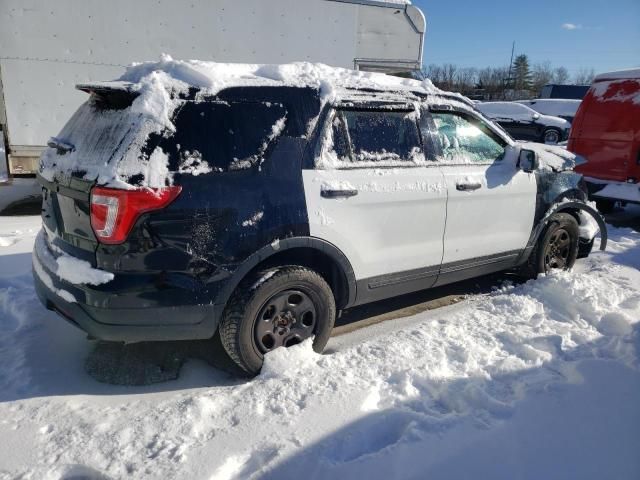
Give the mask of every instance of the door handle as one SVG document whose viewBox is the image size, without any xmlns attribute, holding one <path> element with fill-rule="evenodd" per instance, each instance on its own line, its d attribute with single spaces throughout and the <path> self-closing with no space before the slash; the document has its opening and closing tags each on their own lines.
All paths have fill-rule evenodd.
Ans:
<svg viewBox="0 0 640 480">
<path fill-rule="evenodd" d="M 335 198 L 350 197 L 354 196 L 358 194 L 358 190 L 354 189 L 324 189 L 320 191 L 323 198 Z"/>
<path fill-rule="evenodd" d="M 480 183 L 457 183 L 455 188 L 459 191 L 474 191 L 481 188 L 482 184 Z"/>
</svg>

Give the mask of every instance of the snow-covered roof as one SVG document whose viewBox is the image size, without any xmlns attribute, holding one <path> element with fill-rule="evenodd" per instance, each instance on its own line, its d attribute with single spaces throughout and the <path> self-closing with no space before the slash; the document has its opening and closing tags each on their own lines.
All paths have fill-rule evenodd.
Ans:
<svg viewBox="0 0 640 480">
<path fill-rule="evenodd" d="M 631 68 L 633 69 L 628 69 L 604 73 L 600 74 L 595 77 L 594 82 L 601 81 L 609 80 L 628 79 L 640 79 L 640 68 Z"/>
<path fill-rule="evenodd" d="M 241 86 L 286 86 L 318 88 L 324 97 L 334 95 L 336 91 L 343 89 L 390 91 L 408 91 L 425 94 L 445 93 L 438 89 L 428 80 L 421 81 L 393 76 L 375 72 L 366 72 L 333 67 L 324 64 L 303 62 L 283 64 L 258 64 L 222 63 L 194 60 L 175 60 L 164 54 L 159 61 L 141 63 L 130 66 L 116 82 L 126 82 L 136 85 L 141 91 L 150 82 L 157 86 L 164 86 L 166 90 L 183 90 L 187 87 L 195 87 L 207 94 L 215 95 L 223 89 Z"/>
<path fill-rule="evenodd" d="M 317 89 L 322 102 L 338 103 L 348 101 L 404 100 L 412 102 L 426 96 L 437 96 L 437 104 L 454 103 L 464 108 L 473 108 L 473 104 L 463 96 L 438 90 L 429 80 L 421 81 L 382 74 L 331 67 L 323 64 L 302 62 L 285 64 L 239 64 L 189 60 L 175 60 L 164 54 L 159 61 L 141 63 L 130 66 L 120 78 L 114 81 L 77 85 L 80 90 L 100 92 L 110 90 L 130 93 L 134 97 L 129 107 L 116 112 L 108 111 L 95 112 L 88 108 L 81 107 L 54 140 L 72 146 L 62 154 L 54 146 L 44 151 L 41 160 L 40 175 L 51 182 L 57 172 L 83 171 L 86 179 L 97 179 L 99 184 L 131 189 L 128 179 L 141 177 L 140 185 L 156 188 L 171 182 L 171 175 L 167 168 L 168 156 L 161 151 L 155 151 L 147 159 L 139 159 L 139 148 L 151 134 L 162 134 L 175 131 L 173 113 L 185 97 L 205 98 L 218 95 L 222 90 L 237 87 L 301 87 Z M 101 140 L 100 132 L 106 130 L 122 139 L 114 146 Z M 119 161 L 108 161 L 114 157 Z"/>
</svg>

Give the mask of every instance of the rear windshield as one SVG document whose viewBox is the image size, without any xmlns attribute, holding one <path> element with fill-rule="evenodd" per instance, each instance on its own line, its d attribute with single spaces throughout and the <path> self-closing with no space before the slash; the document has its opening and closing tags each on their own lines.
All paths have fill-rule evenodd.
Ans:
<svg viewBox="0 0 640 480">
<path fill-rule="evenodd" d="M 77 110 L 53 141 L 53 145 L 60 144 L 63 148 L 49 147 L 41 157 L 40 174 L 49 181 L 61 175 L 82 177 L 103 184 L 117 183 L 116 172 L 118 161 L 130 155 L 139 156 L 150 134 L 154 129 L 154 122 L 140 113 L 135 113 L 129 108 L 111 108 L 94 95 Z"/>
</svg>

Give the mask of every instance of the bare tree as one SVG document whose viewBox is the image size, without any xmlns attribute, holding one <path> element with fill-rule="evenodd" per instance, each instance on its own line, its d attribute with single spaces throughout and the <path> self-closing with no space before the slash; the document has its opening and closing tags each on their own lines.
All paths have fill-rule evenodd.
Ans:
<svg viewBox="0 0 640 480">
<path fill-rule="evenodd" d="M 529 71 L 526 56 L 519 56 L 522 69 L 520 74 L 522 78 L 518 89 L 516 84 L 508 79 L 508 67 L 488 67 L 480 69 L 469 67 L 462 67 L 449 63 L 440 65 L 436 64 L 431 64 L 422 67 L 416 78 L 422 79 L 429 78 L 435 86 L 445 90 L 459 92 L 472 97 L 487 100 L 526 98 L 538 95 L 543 86 L 549 83 L 567 84 L 570 79 L 569 71 L 563 66 L 555 68 L 547 61 L 536 64 Z M 575 78 L 575 83 L 582 82 L 590 83 L 594 75 L 594 69 L 582 69 Z"/>
<path fill-rule="evenodd" d="M 468 67 L 459 69 L 456 78 L 455 90 L 464 94 L 468 94 L 472 93 L 474 89 L 477 82 L 477 69 L 472 67 Z"/>
<path fill-rule="evenodd" d="M 489 100 L 499 99 L 503 98 L 503 94 L 505 86 L 505 82 L 508 75 L 508 67 L 488 67 L 478 71 L 478 86 L 482 91 L 486 99 Z"/>
<path fill-rule="evenodd" d="M 555 69 L 554 72 L 553 78 L 553 82 L 557 84 L 565 84 L 569 81 L 570 77 L 568 70 L 564 67 L 562 66 Z"/>
<path fill-rule="evenodd" d="M 554 77 L 554 72 L 549 61 L 546 62 L 535 64 L 533 68 L 532 75 L 532 89 L 536 94 L 541 91 L 542 87 L 552 81 Z"/>
<path fill-rule="evenodd" d="M 452 90 L 455 84 L 456 77 L 458 69 L 457 65 L 451 64 L 444 64 L 443 67 L 443 72 L 444 76 L 443 81 L 447 89 Z"/>
<path fill-rule="evenodd" d="M 583 67 L 575 74 L 574 79 L 574 85 L 590 85 L 595 77 L 595 70 L 592 68 L 585 68 Z"/>
</svg>

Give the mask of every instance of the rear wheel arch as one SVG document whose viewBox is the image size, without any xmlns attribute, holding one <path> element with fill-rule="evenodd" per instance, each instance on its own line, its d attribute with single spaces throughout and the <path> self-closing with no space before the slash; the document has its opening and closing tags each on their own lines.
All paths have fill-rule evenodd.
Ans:
<svg viewBox="0 0 640 480">
<path fill-rule="evenodd" d="M 216 304 L 226 305 L 235 291 L 245 279 L 254 276 L 257 272 L 284 266 L 302 266 L 315 271 L 323 277 L 333 291 L 337 308 L 342 309 L 354 303 L 356 294 L 356 284 L 354 272 L 346 256 L 336 247 L 330 243 L 314 237 L 293 237 L 274 241 L 252 254 L 235 272 L 224 289 L 217 297 Z"/>
</svg>

